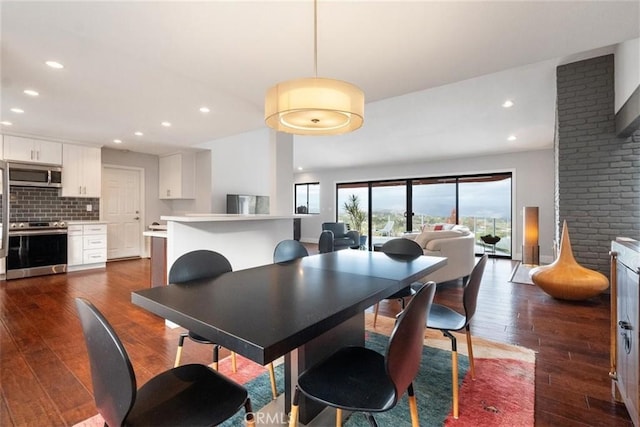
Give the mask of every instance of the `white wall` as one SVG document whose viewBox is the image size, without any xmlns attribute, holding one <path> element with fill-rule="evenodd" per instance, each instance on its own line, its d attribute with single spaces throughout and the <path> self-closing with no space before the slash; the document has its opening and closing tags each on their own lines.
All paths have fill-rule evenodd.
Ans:
<svg viewBox="0 0 640 427">
<path fill-rule="evenodd" d="M 208 142 L 200 145 L 199 147 L 211 150 L 211 212 L 216 213 L 226 213 L 226 194 L 269 195 L 270 188 L 269 161 L 270 157 L 269 138 L 269 131 L 266 127 L 262 129 Z"/>
<path fill-rule="evenodd" d="M 554 159 L 553 150 L 535 151 L 479 157 L 455 159 L 435 162 L 424 162 L 363 168 L 337 169 L 295 174 L 294 179 L 295 183 L 320 182 L 320 214 L 311 218 L 302 218 L 302 241 L 317 242 L 321 229 L 321 223 L 327 221 L 335 221 L 336 183 L 403 178 L 412 178 L 498 172 L 512 172 L 514 177 L 513 219 L 514 226 L 513 241 L 513 259 L 521 259 L 522 227 L 522 207 L 527 206 L 539 206 L 540 246 L 541 262 L 551 262 L 553 258 L 554 222 Z"/>
<path fill-rule="evenodd" d="M 615 93 L 615 112 L 617 113 L 624 104 L 629 98 L 635 89 L 640 86 L 640 38 L 636 38 L 622 43 L 616 46 L 614 56 L 614 67 L 615 77 L 614 81 Z"/>
<path fill-rule="evenodd" d="M 271 213 L 292 213 L 293 199 L 293 151 L 292 136 L 283 134 L 278 134 L 266 127 L 262 129 L 212 141 L 199 145 L 199 147 L 211 150 L 211 213 L 226 213 L 226 194 L 244 194 L 270 196 Z"/>
</svg>

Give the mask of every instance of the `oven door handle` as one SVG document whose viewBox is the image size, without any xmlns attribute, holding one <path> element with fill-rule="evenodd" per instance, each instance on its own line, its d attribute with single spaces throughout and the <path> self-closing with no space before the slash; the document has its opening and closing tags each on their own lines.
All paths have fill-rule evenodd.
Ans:
<svg viewBox="0 0 640 427">
<path fill-rule="evenodd" d="M 67 234 L 67 229 L 61 229 L 59 230 L 55 229 L 53 230 L 27 230 L 13 231 L 9 231 L 9 237 L 20 236 L 28 236 L 49 235 L 56 235 Z"/>
</svg>

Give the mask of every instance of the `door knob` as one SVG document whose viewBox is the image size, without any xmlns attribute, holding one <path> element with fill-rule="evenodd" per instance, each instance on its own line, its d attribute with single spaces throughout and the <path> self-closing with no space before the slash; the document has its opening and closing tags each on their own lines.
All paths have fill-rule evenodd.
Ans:
<svg viewBox="0 0 640 427">
<path fill-rule="evenodd" d="M 134 217 L 134 220 L 138 220 L 141 218 L 138 217 Z"/>
</svg>

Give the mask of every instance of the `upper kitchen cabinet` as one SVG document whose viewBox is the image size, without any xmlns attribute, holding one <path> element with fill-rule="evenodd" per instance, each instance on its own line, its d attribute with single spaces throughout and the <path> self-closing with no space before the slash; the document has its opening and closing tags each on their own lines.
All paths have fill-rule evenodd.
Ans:
<svg viewBox="0 0 640 427">
<path fill-rule="evenodd" d="M 159 157 L 159 199 L 191 199 L 195 198 L 195 153 L 178 153 L 166 156 Z"/>
<path fill-rule="evenodd" d="M 58 165 L 62 164 L 62 144 L 57 142 L 5 135 L 4 138 L 4 159 L 8 161 L 12 161 Z"/>
<path fill-rule="evenodd" d="M 64 144 L 62 152 L 63 161 L 62 176 L 63 187 L 62 188 L 62 197 L 84 197 L 99 198 L 101 195 L 101 149 L 98 147 L 92 147 L 69 144 Z"/>
</svg>

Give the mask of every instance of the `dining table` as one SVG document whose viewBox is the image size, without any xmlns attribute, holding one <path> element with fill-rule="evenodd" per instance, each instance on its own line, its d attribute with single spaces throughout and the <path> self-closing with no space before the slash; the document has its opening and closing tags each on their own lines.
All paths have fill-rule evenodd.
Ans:
<svg viewBox="0 0 640 427">
<path fill-rule="evenodd" d="M 132 303 L 181 326 L 257 363 L 264 365 L 284 356 L 285 387 L 284 412 L 289 412 L 294 389 L 299 374 L 340 348 L 349 345 L 364 345 L 365 335 L 364 313 L 366 309 L 417 281 L 446 264 L 446 258 L 429 256 L 408 257 L 387 255 L 381 252 L 348 249 L 339 251 L 309 256 L 282 263 L 270 264 L 226 273 L 213 279 L 194 280 L 185 284 L 141 289 L 131 293 Z M 304 424 L 311 421 L 325 407 L 315 402 L 303 398 L 299 403 L 300 421 Z"/>
</svg>

